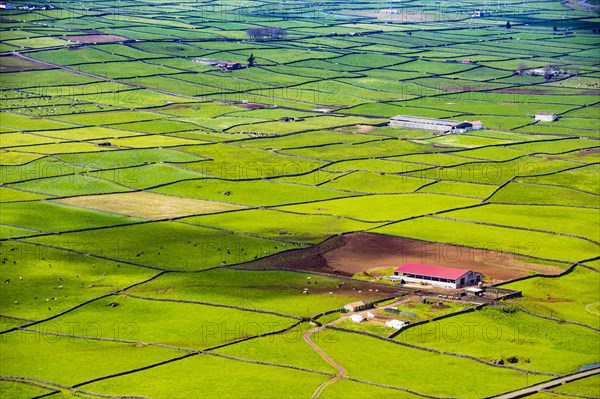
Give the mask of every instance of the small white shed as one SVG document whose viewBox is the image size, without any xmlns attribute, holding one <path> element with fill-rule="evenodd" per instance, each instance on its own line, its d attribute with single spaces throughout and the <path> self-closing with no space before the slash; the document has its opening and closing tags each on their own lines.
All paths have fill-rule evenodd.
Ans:
<svg viewBox="0 0 600 399">
<path fill-rule="evenodd" d="M 394 328 L 394 329 L 398 330 L 402 328 L 405 324 L 405 322 L 395 319 L 391 320 L 390 320 L 385 323 L 386 327 Z"/>
</svg>

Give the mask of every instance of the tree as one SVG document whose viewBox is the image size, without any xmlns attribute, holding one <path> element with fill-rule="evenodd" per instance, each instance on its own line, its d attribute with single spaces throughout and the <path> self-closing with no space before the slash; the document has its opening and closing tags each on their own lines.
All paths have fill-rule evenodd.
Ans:
<svg viewBox="0 0 600 399">
<path fill-rule="evenodd" d="M 557 71 L 559 71 L 559 67 L 555 65 L 551 64 L 547 64 L 549 65 L 544 66 L 543 71 L 544 69 L 544 78 L 547 80 L 553 79 L 552 78 Z"/>
<path fill-rule="evenodd" d="M 506 29 L 510 29 L 512 25 L 511 24 L 508 20 L 505 26 L 506 26 Z"/>
<path fill-rule="evenodd" d="M 248 61 L 248 67 L 250 68 L 255 66 L 255 58 L 253 54 L 251 54 L 247 61 Z"/>
<path fill-rule="evenodd" d="M 527 66 L 524 62 L 520 62 L 518 65 L 517 72 L 520 75 L 522 75 L 527 68 Z"/>
<path fill-rule="evenodd" d="M 553 30 L 555 33 L 558 29 L 558 27 L 557 26 L 553 26 Z"/>
</svg>

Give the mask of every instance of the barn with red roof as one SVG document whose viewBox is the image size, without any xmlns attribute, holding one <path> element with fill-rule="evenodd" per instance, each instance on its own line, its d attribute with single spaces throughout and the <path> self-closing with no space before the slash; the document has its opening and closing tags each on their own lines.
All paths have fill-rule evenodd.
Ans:
<svg viewBox="0 0 600 399">
<path fill-rule="evenodd" d="M 405 263 L 394 271 L 394 275 L 406 282 L 415 283 L 421 283 L 444 288 L 459 288 L 476 285 L 482 281 L 482 274 L 470 270 L 453 268 L 425 264 L 411 263 Z"/>
</svg>

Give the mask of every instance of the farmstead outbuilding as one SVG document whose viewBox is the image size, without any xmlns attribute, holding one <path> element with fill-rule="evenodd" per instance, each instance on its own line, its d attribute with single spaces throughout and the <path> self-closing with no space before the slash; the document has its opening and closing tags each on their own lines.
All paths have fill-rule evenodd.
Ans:
<svg viewBox="0 0 600 399">
<path fill-rule="evenodd" d="M 359 301 L 351 303 L 345 305 L 342 307 L 348 311 L 353 312 L 364 310 L 370 308 L 369 304 L 366 303 L 362 301 Z"/>
<path fill-rule="evenodd" d="M 444 288 L 460 288 L 466 286 L 471 286 L 476 285 L 482 281 L 482 274 L 469 270 L 444 267 L 424 264 L 410 263 L 405 263 L 394 271 L 394 275 L 400 278 L 406 282 L 417 283 L 423 283 Z"/>
<path fill-rule="evenodd" d="M 482 122 L 478 121 L 473 123 L 467 122 L 459 122 L 450 120 L 429 118 L 422 117 L 404 116 L 399 115 L 391 118 L 389 123 L 390 127 L 396 127 L 416 129 L 435 131 L 446 133 L 462 133 L 474 130 L 478 130 L 483 128 Z M 475 127 L 474 123 L 478 124 Z"/>
<path fill-rule="evenodd" d="M 546 112 L 537 112 L 535 115 L 535 120 L 537 121 L 552 122 L 557 120 L 558 118 L 557 114 Z"/>
</svg>

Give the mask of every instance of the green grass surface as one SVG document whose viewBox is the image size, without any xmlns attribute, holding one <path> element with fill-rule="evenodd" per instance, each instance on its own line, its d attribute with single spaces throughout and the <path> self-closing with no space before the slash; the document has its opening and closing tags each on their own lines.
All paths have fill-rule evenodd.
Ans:
<svg viewBox="0 0 600 399">
<path fill-rule="evenodd" d="M 272 253 L 287 267 L 314 269 L 337 251 L 298 259 L 294 249 L 309 247 L 337 234 L 362 231 L 511 252 L 514 261 L 539 256 L 540 262 L 565 269 L 578 260 L 598 270 L 598 226 L 598 104 L 597 15 L 577 4 L 574 11 L 557 2 L 509 2 L 482 18 L 470 17 L 484 2 L 469 5 L 418 0 L 403 3 L 399 15 L 381 14 L 382 8 L 395 8 L 379 0 L 356 2 L 204 2 L 144 3 L 125 1 L 88 5 L 59 1 L 52 10 L 3 10 L 0 37 L 0 174 L 0 322 L 5 330 L 48 318 L 104 295 L 109 295 L 36 326 L 54 331 L 72 326 L 109 339 L 118 330 L 122 338 L 202 348 L 232 339 L 214 334 L 203 343 L 203 328 L 239 326 L 274 321 L 285 326 L 354 301 L 383 299 L 393 287 L 378 290 L 361 271 L 352 270 L 355 279 L 279 270 L 242 270 L 220 267 L 253 262 L 247 267 L 270 268 Z M 328 375 L 250 362 L 262 361 L 335 373 L 334 369 L 301 339 L 308 322 L 288 333 L 246 341 L 219 349 L 219 354 L 242 358 L 235 360 L 203 354 L 81 386 L 93 395 L 164 397 L 310 397 Z M 312 338 L 353 377 L 443 397 L 470 398 L 494 396 L 546 378 L 445 355 L 438 355 L 363 336 L 327 331 Z M 0 343 L 0 374 L 40 378 L 69 385 L 154 363 L 186 353 L 157 347 L 14 331 Z M 455 342 L 426 339 L 424 344 L 490 359 L 517 355 L 519 367 L 563 373 L 594 361 L 597 338 L 593 330 L 518 313 L 506 314 L 489 309 L 424 325 L 433 329 L 461 322 L 492 323 L 505 333 L 500 341 Z M 580 266 L 562 278 L 539 277 L 507 285 L 524 293 L 510 303 L 538 314 L 599 327 L 598 273 Z M 486 129 L 457 134 L 388 127 L 389 118 L 396 115 L 482 122 Z M 415 397 L 407 392 L 343 379 L 324 389 L 322 398 Z M 130 298 L 119 291 L 135 284 L 128 292 L 157 299 L 197 301 L 288 314 L 290 318 L 223 307 Z M 48 391 L 1 380 L 0 397 L 35 397 Z M 246 62 L 253 53 L 256 67 L 228 71 L 193 61 L 195 57 Z M 462 303 L 439 309 L 421 303 L 400 306 L 422 320 L 459 309 Z M 288 29 L 283 40 L 248 40 L 247 29 L 273 26 Z M 549 79 L 516 71 L 523 65 L 530 70 L 555 64 L 571 75 Z M 368 323 L 340 325 L 385 335 L 392 331 Z M 561 119 L 551 123 L 535 123 L 535 112 L 555 112 Z M 570 392 L 594 396 L 589 381 L 573 388 Z M 75 397 L 79 393 L 66 390 L 48 397 Z M 357 250 L 376 254 L 378 249 L 358 244 Z M 155 218 L 144 222 L 120 213 Z M 56 69 L 37 60 L 69 66 Z M 341 314 L 320 318 L 331 323 Z M 139 190 L 165 194 L 150 197 Z"/>
<path fill-rule="evenodd" d="M 461 207 L 476 204 L 476 200 L 466 198 L 450 197 L 431 194 L 405 194 L 403 195 L 381 195 L 363 196 L 350 198 L 316 202 L 309 204 L 294 205 L 278 208 L 282 210 L 287 211 L 309 214 L 332 215 L 354 218 L 367 221 L 392 221 L 430 213 L 445 209 Z"/>
<path fill-rule="evenodd" d="M 115 395 L 131 394 L 142 395 L 155 398 L 196 398 L 198 392 L 229 392 L 231 385 L 231 373 L 236 375 L 236 391 L 233 395 L 269 398 L 292 398 L 300 396 L 309 396 L 319 385 L 328 380 L 328 376 L 289 369 L 262 365 L 258 365 L 206 355 L 193 357 L 141 372 L 109 380 L 94 383 L 86 386 L 90 391 Z M 174 380 L 179 382 L 174 385 L 170 384 Z"/>
<path fill-rule="evenodd" d="M 170 299 L 181 299 L 203 301 L 219 304 L 226 304 L 271 311 L 305 317 L 340 308 L 347 303 L 359 300 L 368 300 L 381 299 L 381 294 L 374 292 L 354 292 L 349 290 L 359 286 L 359 282 L 352 282 L 333 277 L 316 276 L 288 271 L 252 271 L 219 269 L 195 274 L 167 274 L 153 281 L 134 288 L 130 291 L 136 295 Z M 302 294 L 303 288 L 308 288 L 309 294 Z M 342 281 L 346 287 L 339 287 Z"/>
<path fill-rule="evenodd" d="M 66 245 L 66 250 L 36 246 L 24 243 L 3 242 L 0 248 L 3 260 L 1 273 L 3 285 L 1 300 L 4 315 L 36 320 L 52 316 L 76 306 L 81 303 L 118 290 L 156 275 L 158 272 L 120 263 L 83 255 L 76 252 L 90 252 L 93 246 L 99 255 L 108 256 L 122 254 L 126 256 L 131 252 L 136 250 L 135 243 L 114 241 L 102 243 L 88 241 L 80 244 L 73 243 Z"/>
<path fill-rule="evenodd" d="M 403 387 L 430 395 L 471 398 L 481 397 L 481 395 L 492 395 L 525 386 L 526 382 L 525 373 L 491 367 L 474 361 L 457 357 L 437 354 L 393 344 L 356 334 L 336 332 L 330 340 L 319 342 L 319 346 L 330 356 L 346 368 L 349 376 L 389 385 Z M 463 385 L 449 385 L 435 383 L 441 378 L 458 378 L 466 373 L 476 379 L 478 386 L 478 392 L 473 392 L 470 388 Z M 543 381 L 544 377 L 528 375 L 528 383 Z M 386 367 L 376 366 L 381 364 L 381 353 L 387 353 Z M 411 367 L 402 367 L 410 362 Z"/>
<path fill-rule="evenodd" d="M 172 270 L 201 270 L 226 264 L 230 265 L 245 262 L 298 246 L 289 242 L 285 248 L 279 241 L 257 238 L 236 233 L 227 233 L 223 231 L 174 222 L 157 222 L 140 225 L 109 228 L 96 231 L 89 231 L 34 238 L 35 242 L 63 247 L 71 245 L 84 246 L 91 243 L 88 253 L 107 256 L 125 261 Z M 112 251 L 111 243 L 132 243 L 135 250 L 124 252 Z M 110 251 L 102 251 L 107 245 Z"/>
<path fill-rule="evenodd" d="M 407 329 L 395 338 L 401 341 L 434 348 L 438 350 L 464 354 L 477 357 L 487 361 L 517 357 L 519 361 L 515 366 L 533 370 L 558 373 L 567 373 L 577 371 L 581 366 L 598 362 L 599 357 L 595 350 L 595 331 L 582 327 L 562 324 L 527 315 L 522 312 L 508 314 L 504 313 L 498 308 L 484 308 L 483 310 L 469 313 Z"/>
<path fill-rule="evenodd" d="M 600 282 L 599 273 L 578 266 L 574 271 L 559 278 L 546 278 L 540 277 L 513 283 L 507 284 L 507 288 L 522 290 L 523 298 L 517 300 L 517 304 L 532 312 L 565 320 L 577 321 L 598 328 L 600 327 L 600 314 L 594 304 L 598 302 L 597 287 Z"/>
<path fill-rule="evenodd" d="M 589 242 L 582 239 L 565 236 L 558 236 L 546 233 L 513 229 L 427 217 L 393 224 L 373 230 L 379 233 L 407 236 L 407 237 L 490 249 L 514 253 L 518 256 L 533 256 L 547 259 L 573 262 L 598 256 L 598 245 Z"/>
<path fill-rule="evenodd" d="M 43 379 L 61 384 L 69 385 L 121 371 L 125 371 L 183 355 L 182 352 L 162 348 L 147 346 L 138 347 L 134 345 L 102 341 L 79 339 L 42 334 L 37 332 L 16 331 L 3 336 L 3 357 L 4 361 L 0 369 L 3 375 L 24 376 Z M 93 362 L 95 367 L 87 367 L 88 362 Z M 51 363 L 55 367 L 46 367 Z"/>
</svg>

